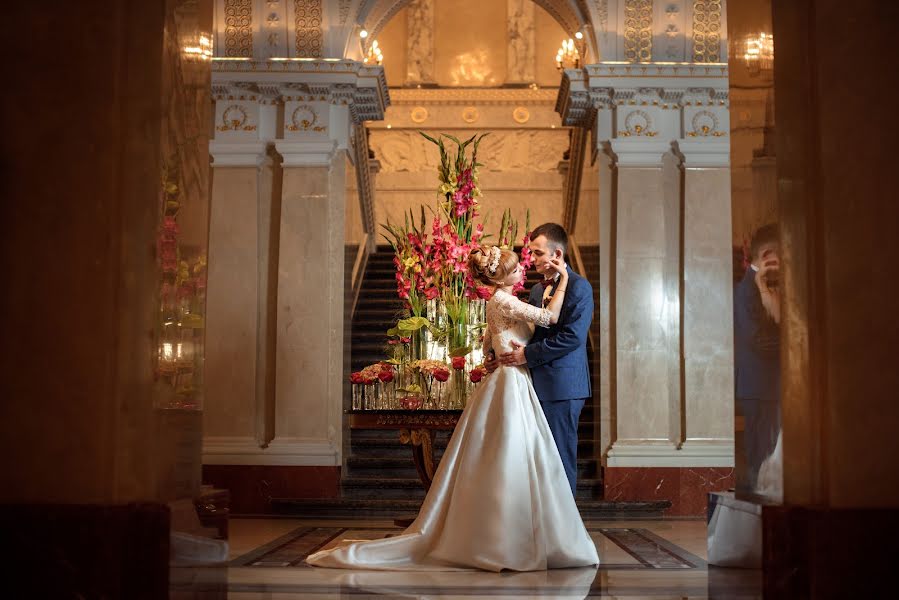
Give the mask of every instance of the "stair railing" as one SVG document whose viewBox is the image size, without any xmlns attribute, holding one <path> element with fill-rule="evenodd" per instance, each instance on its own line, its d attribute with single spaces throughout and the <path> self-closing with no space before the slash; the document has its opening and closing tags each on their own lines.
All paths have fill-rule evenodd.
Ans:
<svg viewBox="0 0 899 600">
<path fill-rule="evenodd" d="M 369 256 L 376 248 L 376 225 L 374 221 L 374 201 L 375 191 L 374 176 L 380 169 L 380 163 L 373 157 L 369 147 L 368 138 L 368 131 L 363 123 L 359 123 L 354 126 L 354 140 L 353 147 L 355 160 L 360 213 L 364 235 L 359 245 L 351 276 L 352 293 L 351 308 L 350 314 L 354 316 Z"/>
</svg>

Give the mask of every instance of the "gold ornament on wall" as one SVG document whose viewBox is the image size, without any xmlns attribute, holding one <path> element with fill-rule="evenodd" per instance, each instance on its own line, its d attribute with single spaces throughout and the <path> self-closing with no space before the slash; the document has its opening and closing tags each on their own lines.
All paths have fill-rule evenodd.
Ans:
<svg viewBox="0 0 899 600">
<path fill-rule="evenodd" d="M 413 122 L 418 124 L 423 123 L 427 119 L 429 115 L 428 110 L 424 107 L 420 106 L 416 106 L 411 110 L 410 114 L 410 118 Z"/>
<path fill-rule="evenodd" d="M 652 24 L 653 4 L 652 0 L 625 0 L 625 32 L 624 47 L 626 60 L 633 62 L 649 62 L 652 58 Z"/>
<path fill-rule="evenodd" d="M 721 26 L 722 5 L 721 0 L 694 0 L 693 7 L 693 44 L 692 61 L 701 63 L 720 62 Z"/>
<path fill-rule="evenodd" d="M 241 105 L 230 105 L 222 112 L 222 125 L 217 126 L 216 130 L 221 132 L 228 131 L 252 131 L 256 130 L 256 125 L 247 125 L 248 116 L 246 110 Z"/>
<path fill-rule="evenodd" d="M 317 124 L 318 116 L 314 110 L 309 105 L 300 105 L 292 112 L 291 116 L 290 123 L 285 126 L 286 130 L 294 132 L 299 131 L 306 131 L 323 132 L 326 128 Z"/>
<path fill-rule="evenodd" d="M 686 134 L 689 137 L 721 137 L 727 135 L 726 132 L 718 130 L 719 122 L 715 114 L 708 111 L 699 111 L 692 117 L 691 124 L 694 129 Z"/>
<path fill-rule="evenodd" d="M 225 0 L 225 57 L 249 57 L 253 56 L 252 8 L 253 0 Z"/>
<path fill-rule="evenodd" d="M 618 137 L 628 137 L 632 136 L 639 137 L 655 137 L 659 133 L 656 131 L 651 131 L 652 122 L 650 116 L 645 112 L 641 110 L 634 110 L 629 113 L 625 119 L 625 130 L 618 133 Z"/>
<path fill-rule="evenodd" d="M 530 116 L 529 110 L 524 107 L 516 107 L 513 111 L 512 116 L 514 121 L 520 124 L 524 124 L 529 120 Z"/>
<path fill-rule="evenodd" d="M 473 123 L 477 121 L 479 117 L 479 110 L 475 107 L 469 106 L 464 109 L 462 113 L 462 119 L 467 123 Z"/>
</svg>

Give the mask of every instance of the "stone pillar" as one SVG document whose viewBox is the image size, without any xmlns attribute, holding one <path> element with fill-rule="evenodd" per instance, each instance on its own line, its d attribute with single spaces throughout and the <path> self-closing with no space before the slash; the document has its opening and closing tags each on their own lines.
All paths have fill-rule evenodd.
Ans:
<svg viewBox="0 0 899 600">
<path fill-rule="evenodd" d="M 273 242 L 277 241 L 277 231 L 272 231 L 273 211 L 278 203 L 273 202 L 273 180 L 276 164 L 268 155 L 264 141 L 236 144 L 214 141 L 210 145 L 214 169 L 210 223 L 210 244 L 208 278 L 206 361 L 207 397 L 213 398 L 204 411 L 204 432 L 207 453 L 227 447 L 232 451 L 237 445 L 249 449 L 265 447 L 274 435 L 271 414 L 273 399 L 272 305 L 275 295 L 269 283 Z"/>
<path fill-rule="evenodd" d="M 733 296 L 730 283 L 732 274 L 730 179 L 729 164 L 730 150 L 728 142 L 690 139 L 677 142 L 674 148 L 682 162 L 683 180 L 683 243 L 682 262 L 683 284 L 683 307 L 684 433 L 680 450 L 696 464 L 711 466 L 733 465 L 734 451 L 734 408 L 731 396 L 724 392 L 733 389 L 733 328 L 732 324 Z"/>
<path fill-rule="evenodd" d="M 217 95 L 216 140 L 210 145 L 215 159 L 211 243 L 220 264 L 210 266 L 209 371 L 220 376 L 207 395 L 207 427 L 204 440 L 204 476 L 207 481 L 232 490 L 237 512 L 267 512 L 269 497 L 337 497 L 342 453 L 344 386 L 344 294 L 348 159 L 357 155 L 353 131 L 364 121 L 381 119 L 389 101 L 382 68 L 364 66 L 358 62 L 325 60 L 271 64 L 223 63 L 214 66 L 214 90 Z"/>
<path fill-rule="evenodd" d="M 591 128 L 598 152 L 600 236 L 600 420 L 606 500 L 671 500 L 671 514 L 704 514 L 707 491 L 729 488 L 733 482 L 733 410 L 730 249 L 730 203 L 727 135 L 727 70 L 722 66 L 642 65 L 599 64 L 565 72 L 556 107 L 566 124 Z"/>
</svg>

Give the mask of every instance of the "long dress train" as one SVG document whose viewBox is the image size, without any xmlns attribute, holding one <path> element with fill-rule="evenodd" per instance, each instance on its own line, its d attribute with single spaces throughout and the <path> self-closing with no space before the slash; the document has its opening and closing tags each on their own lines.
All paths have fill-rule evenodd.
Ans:
<svg viewBox="0 0 899 600">
<path fill-rule="evenodd" d="M 357 542 L 318 552 L 306 558 L 309 564 L 322 567 L 387 570 L 451 570 L 466 569 L 530 571 L 599 564 L 597 552 L 579 514 L 560 457 L 526 367 L 501 367 L 484 380 L 470 398 L 438 467 L 417 519 L 399 536 L 377 540 Z M 511 349 L 513 341 L 524 346 L 532 334 L 533 323 L 547 327 L 550 312 L 527 304 L 499 290 L 488 303 L 485 348 L 493 348 L 498 355 Z"/>
</svg>

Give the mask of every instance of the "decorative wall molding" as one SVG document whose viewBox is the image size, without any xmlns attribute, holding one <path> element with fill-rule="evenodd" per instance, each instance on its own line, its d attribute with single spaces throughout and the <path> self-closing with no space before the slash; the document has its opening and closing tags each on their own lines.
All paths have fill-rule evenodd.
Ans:
<svg viewBox="0 0 899 600">
<path fill-rule="evenodd" d="M 210 141 L 209 150 L 213 161 L 212 166 L 216 168 L 223 167 L 260 167 L 264 163 L 267 153 L 267 144 L 263 142 L 255 142 L 233 143 Z"/>
<path fill-rule="evenodd" d="M 722 61 L 721 40 L 726 37 L 726 33 L 723 29 L 723 13 L 722 0 L 693 0 L 692 36 L 691 37 L 692 44 L 691 61 L 697 63 L 715 63 Z"/>
<path fill-rule="evenodd" d="M 207 437 L 203 439 L 202 462 L 209 465 L 269 465 L 292 466 L 336 466 L 340 465 L 338 450 L 332 441 L 328 440 L 293 438 L 275 438 L 265 448 L 261 448 L 254 437 Z"/>
<path fill-rule="evenodd" d="M 620 440 L 613 443 L 606 456 L 604 466 L 613 467 L 734 467 L 734 439 L 723 439 L 721 440 L 693 441 L 685 443 L 679 449 L 673 442 L 662 440 L 656 442 Z"/>
<path fill-rule="evenodd" d="M 721 140 L 729 135 L 729 91 L 726 65 L 640 65 L 601 64 L 564 72 L 556 103 L 556 110 L 561 116 L 563 125 L 594 129 L 597 147 L 608 141 L 628 139 L 636 143 L 653 140 L 667 146 L 674 140 Z M 619 146 L 629 154 L 640 153 L 637 146 L 627 144 Z"/>
<path fill-rule="evenodd" d="M 253 57 L 253 6 L 254 0 L 224 0 L 224 39 L 225 43 L 224 56 L 233 57 Z"/>
<path fill-rule="evenodd" d="M 493 130 L 490 135 L 484 138 L 479 148 L 479 155 L 491 157 L 484 168 L 485 172 L 528 171 L 534 173 L 552 173 L 557 171 L 558 164 L 569 144 L 567 131 L 561 128 L 556 130 Z M 370 145 L 381 164 L 383 174 L 402 172 L 430 172 L 438 167 L 439 156 L 432 150 L 432 146 L 414 130 L 393 130 L 377 129 L 370 132 Z"/>
<path fill-rule="evenodd" d="M 323 27 L 322 0 L 294 0 L 294 20 L 295 52 L 294 56 L 302 58 L 318 58 L 322 57 L 323 41 Z"/>
<path fill-rule="evenodd" d="M 500 88 L 468 89 L 463 89 L 443 88 L 445 89 L 394 89 L 390 91 L 391 97 L 391 105 L 397 106 L 406 105 L 461 105 L 465 106 L 473 104 L 482 105 L 552 105 L 558 94 L 557 89 L 504 89 Z"/>
<path fill-rule="evenodd" d="M 378 66 L 368 66 L 356 61 L 342 61 L 320 60 L 315 61 L 297 60 L 288 61 L 269 60 L 265 61 L 213 61 L 213 92 L 215 100 L 229 100 L 238 99 L 266 104 L 294 101 L 320 101 L 335 105 L 347 106 L 354 122 L 382 120 L 390 99 L 383 68 Z"/>
</svg>

